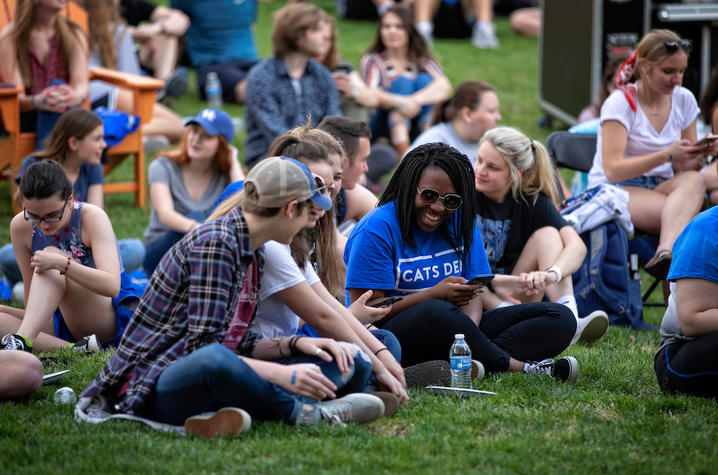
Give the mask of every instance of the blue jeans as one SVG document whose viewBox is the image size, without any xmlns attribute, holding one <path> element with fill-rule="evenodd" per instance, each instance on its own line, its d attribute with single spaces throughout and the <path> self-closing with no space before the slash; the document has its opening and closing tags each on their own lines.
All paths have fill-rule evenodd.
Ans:
<svg viewBox="0 0 718 475">
<path fill-rule="evenodd" d="M 356 350 L 353 355 L 354 364 L 347 373 L 341 373 L 338 368 L 334 360 L 327 362 L 318 357 L 308 355 L 294 356 L 281 359 L 276 362 L 286 365 L 301 363 L 312 363 L 318 365 L 324 375 L 334 383 L 337 387 L 336 393 L 338 397 L 344 395 L 357 392 L 363 392 L 367 385 L 371 375 L 373 378 L 371 361 L 362 350 L 356 345 Z M 316 401 L 306 397 L 299 397 L 299 401 L 312 403 Z"/>
<path fill-rule="evenodd" d="M 428 73 L 419 73 L 414 79 L 410 79 L 404 76 L 400 76 L 394 80 L 387 91 L 391 93 L 408 96 L 422 89 L 431 83 L 433 79 Z M 373 137 L 390 137 L 390 126 L 395 124 L 389 124 L 389 110 L 380 110 L 375 111 L 370 120 L 370 125 Z M 410 140 L 414 140 L 424 129 L 429 122 L 434 108 L 434 105 L 424 105 L 418 115 L 409 121 L 410 135 Z"/>
<path fill-rule="evenodd" d="M 175 361 L 161 372 L 155 388 L 155 392 L 148 405 L 148 417 L 158 421 L 180 426 L 188 417 L 230 406 L 245 409 L 255 420 L 284 420 L 293 424 L 302 405 L 293 394 L 276 385 L 270 383 L 261 378 L 251 367 L 235 354 L 220 344 L 211 344 Z"/>
<path fill-rule="evenodd" d="M 143 262 L 143 268 L 148 278 L 150 277 L 162 258 L 170 248 L 180 240 L 186 233 L 175 231 L 168 231 L 165 234 L 145 245 L 145 254 Z M 189 213 L 186 217 L 197 221 L 201 223 L 206 219 L 207 214 L 201 211 L 194 211 Z"/>
<path fill-rule="evenodd" d="M 635 178 L 634 178 L 615 183 L 615 185 L 622 187 L 630 186 L 633 187 L 638 187 L 652 190 L 662 183 L 667 180 L 667 178 L 658 176 L 640 176 Z"/>
</svg>

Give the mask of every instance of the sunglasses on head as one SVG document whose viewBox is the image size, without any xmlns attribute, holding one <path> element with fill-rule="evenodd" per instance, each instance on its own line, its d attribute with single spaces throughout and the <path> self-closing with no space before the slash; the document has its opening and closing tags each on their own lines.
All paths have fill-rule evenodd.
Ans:
<svg viewBox="0 0 718 475">
<path fill-rule="evenodd" d="M 680 47 L 684 52 L 688 53 L 692 50 L 692 41 L 688 39 L 683 39 L 681 40 L 670 40 L 663 43 L 667 51 L 671 53 L 675 53 Z"/>
<path fill-rule="evenodd" d="M 461 206 L 462 202 L 461 196 L 451 193 L 441 196 L 437 190 L 429 188 L 417 189 L 417 190 L 422 200 L 428 203 L 433 203 L 440 199 L 447 210 L 456 210 Z"/>
</svg>

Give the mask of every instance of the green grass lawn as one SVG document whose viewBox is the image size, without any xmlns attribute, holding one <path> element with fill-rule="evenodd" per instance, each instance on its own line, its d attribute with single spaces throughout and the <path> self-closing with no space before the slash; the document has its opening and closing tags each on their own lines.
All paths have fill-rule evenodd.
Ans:
<svg viewBox="0 0 718 475">
<path fill-rule="evenodd" d="M 493 391 L 498 395 L 462 400 L 411 390 L 411 403 L 394 417 L 363 426 L 338 427 L 326 425 L 296 428 L 279 423 L 255 423 L 250 431 L 240 437 L 207 441 L 154 431 L 137 423 L 114 421 L 98 426 L 74 422 L 71 406 L 52 403 L 53 392 L 61 385 L 71 386 L 79 394 L 101 368 L 109 355 L 79 356 L 63 351 L 52 355 L 62 362 L 47 369 L 72 368 L 59 385 L 47 386 L 22 401 L 0 403 L 0 473 L 113 472 L 350 472 L 361 473 L 387 472 L 452 473 L 475 472 L 551 472 L 714 473 L 718 466 L 718 411 L 715 401 L 662 394 L 657 386 L 651 363 L 659 338 L 657 332 L 634 331 L 623 328 L 610 328 L 608 334 L 593 346 L 570 347 L 566 353 L 577 357 L 582 371 L 576 384 L 566 385 L 544 378 L 510 374 L 490 376 L 476 387 Z M 504 124 L 517 127 L 542 142 L 551 131 L 537 127 L 542 114 L 536 103 L 538 57 L 537 40 L 513 36 L 506 19 L 497 20 L 497 30 L 502 45 L 495 51 L 478 51 L 467 41 L 436 40 L 435 52 L 455 86 L 467 79 L 485 79 L 498 89 Z M 148 222 L 148 211 L 135 208 L 129 195 L 107 196 L 107 209 L 119 238 L 141 236 Z M 342 52 L 355 66 L 375 31 L 374 24 L 340 21 L 339 35 Z M 271 12 L 282 6 L 282 2 L 260 3 L 260 18 L 256 31 L 262 57 L 270 55 Z M 192 81 L 190 91 L 174 107 L 183 116 L 194 114 L 203 107 Z M 11 209 L 7 199 L 0 204 L 0 219 L 10 221 Z M 646 309 L 646 321 L 656 324 L 660 321 L 661 311 Z M 130 176 L 128 164 L 107 178 L 111 180 Z M 229 114 L 243 116 L 241 106 L 226 106 Z M 0 229 L 0 242 L 9 242 L 8 228 Z M 331 11 L 333 5 L 325 0 L 320 4 Z M 235 141 L 242 151 L 242 136 Z M 8 195 L 8 188 L 0 188 L 0 194 Z"/>
</svg>

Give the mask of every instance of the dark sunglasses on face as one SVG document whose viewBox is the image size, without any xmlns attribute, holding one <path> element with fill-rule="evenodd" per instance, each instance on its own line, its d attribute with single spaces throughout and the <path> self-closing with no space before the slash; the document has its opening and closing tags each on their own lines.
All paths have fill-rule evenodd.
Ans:
<svg viewBox="0 0 718 475">
<path fill-rule="evenodd" d="M 681 40 L 673 40 L 665 41 L 664 45 L 667 51 L 671 53 L 675 53 L 680 47 L 684 52 L 689 53 L 692 48 L 692 41 L 688 39 L 683 39 Z"/>
<path fill-rule="evenodd" d="M 49 223 L 57 223 L 61 221 L 67 204 L 67 200 L 62 208 L 52 213 L 53 215 L 59 212 L 60 213 L 58 216 L 38 217 L 32 217 L 28 216 L 26 208 L 23 208 L 23 216 L 26 221 L 34 224 L 38 224 L 42 222 Z"/>
<path fill-rule="evenodd" d="M 314 180 L 315 190 L 321 193 L 327 193 L 327 190 L 326 185 L 324 181 L 320 176 L 314 175 L 313 176 Z"/>
<path fill-rule="evenodd" d="M 428 203 L 433 203 L 440 199 L 447 210 L 456 210 L 461 206 L 462 202 L 461 196 L 454 194 L 448 194 L 441 196 L 438 191 L 430 188 L 417 189 L 417 190 L 422 200 Z"/>
</svg>

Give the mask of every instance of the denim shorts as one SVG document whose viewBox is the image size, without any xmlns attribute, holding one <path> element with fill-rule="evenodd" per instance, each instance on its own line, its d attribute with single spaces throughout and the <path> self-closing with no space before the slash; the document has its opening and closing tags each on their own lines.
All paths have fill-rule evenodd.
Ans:
<svg viewBox="0 0 718 475">
<path fill-rule="evenodd" d="M 629 186 L 643 188 L 653 190 L 660 184 L 668 180 L 667 178 L 659 176 L 640 176 L 635 178 L 615 183 L 616 186 L 625 187 Z"/>
</svg>

